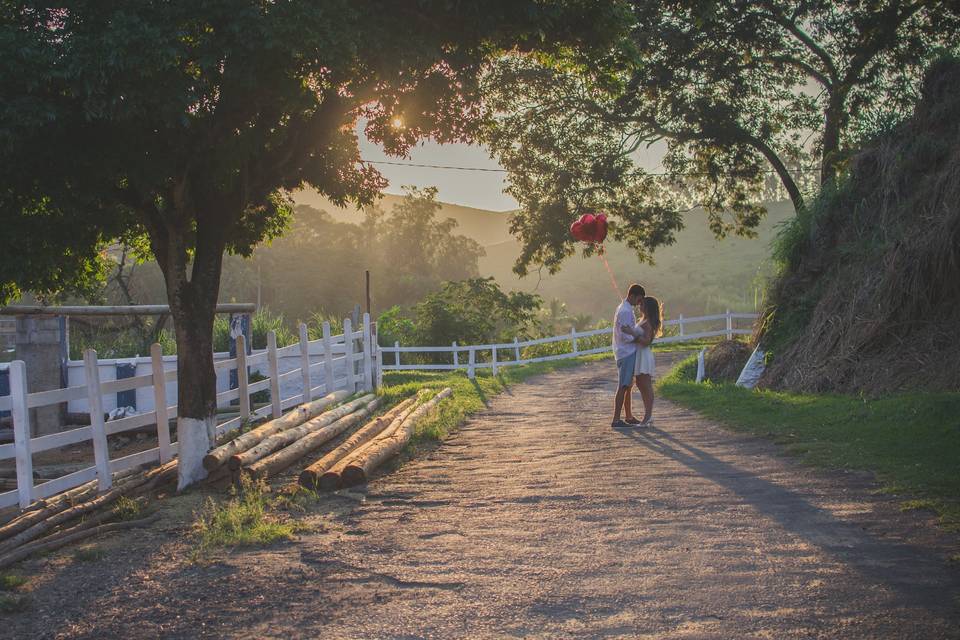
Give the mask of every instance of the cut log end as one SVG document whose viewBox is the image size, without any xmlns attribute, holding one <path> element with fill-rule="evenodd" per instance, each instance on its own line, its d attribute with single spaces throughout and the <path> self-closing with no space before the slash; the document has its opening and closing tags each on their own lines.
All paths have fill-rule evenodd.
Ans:
<svg viewBox="0 0 960 640">
<path fill-rule="evenodd" d="M 339 473 L 326 472 L 320 477 L 319 484 L 320 489 L 324 491 L 333 491 L 339 489 L 341 485 L 341 477 Z"/>
<path fill-rule="evenodd" d="M 344 468 L 344 469 L 340 475 L 340 480 L 343 487 L 353 486 L 366 483 L 368 479 L 365 472 L 362 468 L 350 465 Z"/>
<path fill-rule="evenodd" d="M 304 469 L 300 474 L 298 479 L 298 483 L 305 488 L 315 491 L 320 488 L 320 479 L 316 473 L 308 469 Z"/>
</svg>

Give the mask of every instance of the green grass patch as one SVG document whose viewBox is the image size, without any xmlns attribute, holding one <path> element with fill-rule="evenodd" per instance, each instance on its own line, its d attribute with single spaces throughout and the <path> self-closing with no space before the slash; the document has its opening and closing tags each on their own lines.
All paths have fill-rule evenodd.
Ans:
<svg viewBox="0 0 960 640">
<path fill-rule="evenodd" d="M 234 490 L 230 498 L 222 503 L 209 497 L 196 516 L 193 527 L 197 541 L 193 554 L 194 560 L 202 559 L 212 550 L 218 548 L 269 544 L 279 540 L 290 540 L 304 527 L 275 511 L 264 481 L 255 482 L 243 477 L 240 490 Z"/>
<path fill-rule="evenodd" d="M 136 520 L 142 518 L 144 515 L 145 502 L 143 500 L 133 499 L 126 496 L 121 496 L 116 502 L 113 508 L 113 511 L 119 520 L 124 521 Z"/>
<path fill-rule="evenodd" d="M 13 591 L 24 585 L 28 582 L 28 579 L 22 576 L 14 574 L 0 574 L 0 591 Z"/>
<path fill-rule="evenodd" d="M 687 358 L 658 383 L 658 390 L 664 397 L 718 421 L 733 429 L 771 437 L 806 462 L 822 467 L 869 471 L 875 473 L 889 492 L 910 494 L 916 499 L 904 504 L 905 508 L 927 508 L 937 511 L 944 526 L 960 529 L 960 393 L 904 393 L 873 400 L 853 396 L 745 390 L 732 384 L 695 383 L 696 358 Z"/>
</svg>

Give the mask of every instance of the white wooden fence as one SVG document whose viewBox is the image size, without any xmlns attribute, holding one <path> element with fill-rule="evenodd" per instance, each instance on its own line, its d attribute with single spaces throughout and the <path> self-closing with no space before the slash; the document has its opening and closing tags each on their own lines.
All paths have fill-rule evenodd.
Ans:
<svg viewBox="0 0 960 640">
<path fill-rule="evenodd" d="M 0 411 L 10 411 L 13 419 L 14 443 L 0 445 L 0 461 L 15 458 L 17 489 L 0 493 L 0 508 L 17 505 L 24 509 L 31 503 L 96 479 L 101 491 L 111 487 L 111 474 L 147 463 L 164 463 L 176 456 L 178 444 L 171 441 L 169 420 L 176 416 L 176 400 L 170 401 L 167 388 L 176 382 L 176 356 L 162 356 L 158 343 L 151 348 L 150 372 L 118 380 L 101 381 L 101 367 L 94 350 L 85 351 L 83 383 L 65 388 L 30 393 L 27 387 L 25 365 L 21 360 L 9 363 L 10 396 L 0 396 Z M 217 392 L 217 407 L 227 407 L 236 400 L 238 414 L 217 425 L 216 432 L 218 436 L 239 427 L 246 421 L 270 416 L 279 417 L 285 410 L 337 389 L 372 390 L 380 378 L 374 339 L 374 327 L 365 313 L 361 329 L 354 330 L 349 319 L 344 320 L 344 334 L 332 336 L 329 323 L 323 323 L 321 339 L 309 341 L 306 324 L 300 326 L 300 342 L 281 348 L 277 347 L 275 333 L 269 332 L 267 349 L 247 355 L 243 335 L 237 338 L 237 357 L 214 360 L 217 373 L 237 369 L 237 388 Z M 93 443 L 94 465 L 34 486 L 33 471 L 33 454 L 87 441 Z M 85 399 L 91 420 L 91 425 L 39 437 L 31 437 L 30 409 Z M 135 389 L 149 389 L 153 401 L 151 411 L 110 421 L 104 420 L 104 396 Z M 157 428 L 158 447 L 111 460 L 107 436 L 153 425 Z M 252 411 L 250 395 L 263 390 L 270 390 L 270 404 Z M 299 367 L 281 372 L 280 361 L 291 356 L 299 358 Z M 250 383 L 248 369 L 266 368 L 266 379 Z M 283 398 L 283 390 L 297 380 L 296 393 Z"/>
<path fill-rule="evenodd" d="M 567 334 L 532 340 L 521 341 L 515 338 L 511 343 L 479 345 L 459 345 L 455 342 L 448 346 L 410 346 L 404 347 L 396 342 L 393 347 L 379 346 L 380 371 L 397 370 L 449 370 L 466 369 L 469 378 L 473 379 L 477 369 L 490 368 L 495 376 L 501 367 L 564 359 L 607 352 L 613 348 L 610 342 L 601 347 L 583 350 L 578 347 L 581 340 L 601 335 L 611 335 L 611 328 L 578 332 L 574 328 Z M 657 338 L 656 344 L 674 343 L 719 336 L 731 339 L 736 335 L 751 335 L 752 329 L 735 328 L 735 320 L 755 320 L 759 315 L 755 313 L 733 313 L 729 310 L 722 314 L 685 318 L 681 315 L 677 319 L 664 321 L 664 327 L 677 327 L 678 333 Z M 529 358 L 521 358 L 523 348 L 557 342 L 570 342 L 572 347 L 569 352 Z M 429 364 L 402 362 L 403 353 L 452 353 L 452 363 Z M 723 328 L 707 328 L 699 331 L 689 332 L 690 325 L 715 324 L 724 321 Z M 503 352 L 508 354 L 508 358 L 503 358 Z M 390 358 L 383 354 L 394 354 Z"/>
</svg>

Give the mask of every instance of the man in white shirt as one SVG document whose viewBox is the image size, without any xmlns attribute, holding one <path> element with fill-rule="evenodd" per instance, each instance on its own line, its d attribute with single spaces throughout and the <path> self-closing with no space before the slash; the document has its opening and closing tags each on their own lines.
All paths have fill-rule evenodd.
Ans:
<svg viewBox="0 0 960 640">
<path fill-rule="evenodd" d="M 625 401 L 631 389 L 637 354 L 637 346 L 634 336 L 623 331 L 622 326 L 633 327 L 636 321 L 633 308 L 642 302 L 645 296 L 645 288 L 639 284 L 631 284 L 628 288 L 626 298 L 617 308 L 613 323 L 613 350 L 618 370 L 618 388 L 615 399 L 615 410 L 612 428 L 627 428 L 638 422 L 629 414 L 626 421 L 620 419 L 623 410 Z"/>
</svg>

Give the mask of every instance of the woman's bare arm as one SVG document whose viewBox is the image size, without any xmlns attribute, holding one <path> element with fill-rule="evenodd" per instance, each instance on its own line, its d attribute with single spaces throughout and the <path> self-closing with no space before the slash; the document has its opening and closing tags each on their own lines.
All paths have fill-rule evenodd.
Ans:
<svg viewBox="0 0 960 640">
<path fill-rule="evenodd" d="M 637 344 L 642 347 L 647 347 L 653 342 L 652 329 L 647 323 L 643 325 L 642 335 L 637 336 L 633 341 Z"/>
</svg>

